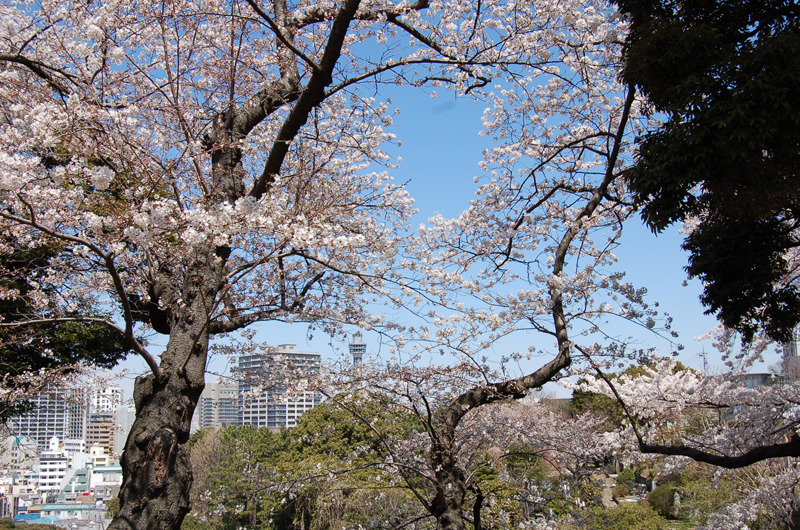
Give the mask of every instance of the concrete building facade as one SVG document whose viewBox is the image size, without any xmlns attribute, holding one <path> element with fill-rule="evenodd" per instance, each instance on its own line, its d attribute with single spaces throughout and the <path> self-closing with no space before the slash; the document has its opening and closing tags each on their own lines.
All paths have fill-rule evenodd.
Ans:
<svg viewBox="0 0 800 530">
<path fill-rule="evenodd" d="M 115 420 L 115 415 L 109 411 L 104 413 L 92 414 L 87 421 L 86 436 L 86 446 L 90 449 L 95 446 L 103 449 L 109 455 L 115 454 L 115 435 L 117 426 Z"/>
<path fill-rule="evenodd" d="M 93 415 L 96 414 L 113 414 L 123 401 L 123 390 L 119 387 L 110 386 L 93 391 L 90 395 L 89 400 L 89 413 Z"/>
<path fill-rule="evenodd" d="M 45 391 L 31 398 L 32 407 L 30 411 L 10 420 L 9 427 L 14 435 L 27 437 L 35 439 L 40 450 L 47 449 L 50 438 L 56 437 L 61 440 L 70 439 L 84 439 L 86 422 L 85 406 L 81 397 L 73 390 L 51 386 Z"/>
<path fill-rule="evenodd" d="M 238 425 L 240 420 L 240 409 L 239 388 L 237 383 L 225 381 L 209 382 L 200 397 L 196 412 L 199 428 L 203 429 L 211 427 L 224 427 L 232 425 Z"/>
<path fill-rule="evenodd" d="M 321 396 L 318 392 L 302 390 L 309 378 L 320 370 L 321 356 L 317 353 L 299 352 L 294 344 L 284 344 L 271 349 L 266 354 L 247 355 L 240 356 L 234 372 L 239 382 L 240 412 L 239 424 L 276 429 L 296 426 L 297 420 L 303 413 L 321 402 Z"/>
</svg>

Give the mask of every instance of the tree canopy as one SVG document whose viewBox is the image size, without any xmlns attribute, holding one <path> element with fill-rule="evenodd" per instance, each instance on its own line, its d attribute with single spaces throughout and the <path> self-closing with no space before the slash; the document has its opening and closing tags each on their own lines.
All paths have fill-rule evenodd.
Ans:
<svg viewBox="0 0 800 530">
<path fill-rule="evenodd" d="M 40 390 L 48 383 L 59 382 L 59 377 L 75 371 L 80 366 L 111 368 L 128 353 L 121 333 L 103 324 L 84 319 L 92 314 L 92 309 L 79 300 L 73 301 L 75 308 L 53 319 L 52 312 L 46 307 L 36 308 L 31 300 L 31 293 L 37 290 L 49 296 L 60 287 L 51 283 L 44 273 L 51 259 L 64 259 L 63 250 L 55 246 L 39 246 L 28 248 L 12 243 L 7 253 L 0 254 L 0 289 L 4 294 L 0 299 L 0 319 L 7 327 L 0 327 L 0 364 L 4 373 L 2 385 L 6 391 L 0 413 L 0 421 L 27 410 L 25 396 Z M 14 323 L 21 323 L 20 327 L 13 327 Z"/>
<path fill-rule="evenodd" d="M 676 221 L 687 221 L 691 228 L 683 247 L 690 252 L 688 272 L 704 281 L 703 303 L 727 325 L 741 332 L 746 341 L 761 329 L 774 339 L 787 341 L 800 320 L 800 295 L 796 281 L 800 188 L 797 171 L 800 166 L 800 108 L 795 104 L 800 87 L 800 6 L 793 0 L 715 0 L 705 1 L 617 0 L 622 11 L 630 16 L 631 24 L 625 47 L 623 77 L 641 89 L 655 110 L 668 117 L 659 128 L 641 137 L 635 166 L 626 173 L 647 224 L 657 232 Z"/>
</svg>

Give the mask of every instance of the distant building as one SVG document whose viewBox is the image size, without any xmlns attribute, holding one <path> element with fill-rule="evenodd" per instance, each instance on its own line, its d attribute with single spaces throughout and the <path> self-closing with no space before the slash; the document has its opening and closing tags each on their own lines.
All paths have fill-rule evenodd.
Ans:
<svg viewBox="0 0 800 530">
<path fill-rule="evenodd" d="M 122 482 L 122 469 L 120 465 L 116 465 L 102 466 L 98 465 L 93 467 L 90 474 L 90 488 L 96 491 L 100 488 L 114 488 L 118 489 Z"/>
<path fill-rule="evenodd" d="M 349 345 L 349 352 L 352 357 L 354 366 L 362 363 L 363 358 L 366 354 L 366 349 L 367 347 L 362 338 L 362 334 L 360 332 L 356 332 L 353 337 L 352 341 Z"/>
<path fill-rule="evenodd" d="M 782 371 L 786 381 L 796 381 L 800 379 L 800 347 L 800 327 L 793 332 L 792 340 L 783 344 Z"/>
<path fill-rule="evenodd" d="M 13 434 L 32 438 L 37 442 L 40 451 L 47 449 L 49 441 L 54 436 L 61 440 L 68 439 L 84 439 L 85 433 L 86 416 L 83 401 L 76 391 L 52 386 L 45 391 L 31 398 L 32 407 L 30 411 L 10 420 L 9 425 Z"/>
<path fill-rule="evenodd" d="M 81 453 L 85 453 L 86 447 L 86 440 L 81 438 L 77 439 L 66 438 L 63 440 L 59 440 L 62 449 L 68 453 L 72 458 L 76 455 Z"/>
<path fill-rule="evenodd" d="M 294 427 L 302 413 L 320 403 L 321 395 L 317 392 L 300 390 L 310 375 L 318 372 L 321 365 L 321 356 L 317 353 L 299 352 L 294 344 L 284 344 L 271 349 L 267 354 L 247 355 L 240 356 L 234 373 L 239 381 L 240 411 L 239 424 L 276 429 L 283 427 Z"/>
<path fill-rule="evenodd" d="M 779 382 L 779 379 L 774 374 L 768 373 L 747 373 L 736 376 L 734 379 L 748 388 L 756 388 L 756 387 L 773 385 Z"/>
<path fill-rule="evenodd" d="M 129 433 L 135 419 L 135 409 L 132 407 L 124 405 L 119 405 L 115 413 L 115 422 L 114 449 L 113 453 L 118 456 L 122 454 Z"/>
<path fill-rule="evenodd" d="M 9 436 L 6 439 L 0 452 L 0 468 L 11 471 L 19 471 L 31 468 L 38 465 L 38 447 L 36 441 L 31 438 L 23 436 Z"/>
<path fill-rule="evenodd" d="M 199 399 L 196 414 L 198 424 L 201 429 L 212 427 L 223 427 L 239 424 L 240 416 L 240 405 L 238 384 L 233 382 L 225 382 L 219 381 L 207 384 Z"/>
<path fill-rule="evenodd" d="M 90 491 L 89 477 L 91 472 L 89 468 L 83 467 L 85 468 L 71 469 L 71 475 L 65 478 L 62 490 L 66 501 L 74 501 L 79 495 L 88 494 Z"/>
<path fill-rule="evenodd" d="M 115 435 L 117 426 L 115 420 L 115 414 L 110 412 L 104 412 L 102 413 L 92 414 L 87 421 L 86 434 L 86 444 L 89 448 L 96 446 L 104 449 L 108 456 L 115 454 Z"/>
<path fill-rule="evenodd" d="M 61 491 L 61 484 L 67 475 L 69 467 L 69 457 L 67 452 L 61 448 L 57 437 L 52 437 L 49 442 L 48 449 L 40 453 L 39 458 L 39 491 L 44 494 L 49 492 L 53 492 L 57 493 Z"/>
<path fill-rule="evenodd" d="M 123 392 L 122 388 L 113 386 L 93 391 L 90 395 L 89 400 L 89 413 L 93 415 L 96 414 L 113 414 L 123 401 Z"/>
<path fill-rule="evenodd" d="M 95 466 L 109 466 L 113 464 L 115 460 L 113 453 L 109 453 L 106 448 L 98 445 L 93 445 L 89 447 L 88 460 Z"/>
</svg>

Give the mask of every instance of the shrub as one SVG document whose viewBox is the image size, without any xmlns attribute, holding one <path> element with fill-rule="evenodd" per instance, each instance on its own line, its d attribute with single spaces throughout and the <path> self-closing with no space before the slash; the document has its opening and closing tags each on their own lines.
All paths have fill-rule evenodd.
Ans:
<svg viewBox="0 0 800 530">
<path fill-rule="evenodd" d="M 618 474 L 617 479 L 617 484 L 627 484 L 635 482 L 635 471 L 631 468 L 625 468 Z"/>
<path fill-rule="evenodd" d="M 674 497 L 676 489 L 674 485 L 670 484 L 665 484 L 657 487 L 647 495 L 647 502 L 657 513 L 664 517 L 671 517 L 674 501 Z"/>
<path fill-rule="evenodd" d="M 612 494 L 613 498 L 618 499 L 630 495 L 632 489 L 626 484 L 622 484 L 622 483 L 612 488 Z"/>
</svg>

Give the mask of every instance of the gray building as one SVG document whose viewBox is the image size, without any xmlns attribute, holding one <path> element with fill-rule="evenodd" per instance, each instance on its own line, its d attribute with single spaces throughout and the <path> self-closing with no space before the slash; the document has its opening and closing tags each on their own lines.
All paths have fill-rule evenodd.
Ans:
<svg viewBox="0 0 800 530">
<path fill-rule="evenodd" d="M 794 330 L 792 340 L 783 344 L 783 351 L 782 364 L 781 368 L 786 381 L 796 381 L 800 379 L 800 360 L 798 344 L 800 344 L 800 328 Z"/>
<path fill-rule="evenodd" d="M 302 413 L 320 403 L 321 397 L 320 393 L 304 389 L 311 375 L 319 372 L 321 364 L 321 356 L 317 353 L 299 352 L 294 344 L 284 344 L 270 349 L 265 354 L 241 355 L 233 372 L 237 378 L 240 400 L 240 413 L 239 424 L 276 429 L 283 427 L 294 427 Z"/>
<path fill-rule="evenodd" d="M 50 386 L 44 391 L 30 399 L 32 406 L 30 411 L 10 420 L 9 425 L 13 435 L 34 438 L 40 450 L 47 450 L 50 438 L 56 437 L 60 440 L 71 439 L 85 439 L 86 419 L 86 409 L 82 397 L 75 390 Z"/>
<path fill-rule="evenodd" d="M 211 427 L 223 427 L 239 424 L 240 414 L 239 388 L 237 383 L 231 382 L 218 381 L 207 384 L 200 397 L 196 412 L 199 428 L 203 429 Z"/>
<path fill-rule="evenodd" d="M 132 406 L 120 405 L 116 408 L 115 417 L 114 450 L 115 455 L 121 455 L 123 451 L 129 433 L 135 420 L 135 410 Z"/>
</svg>

